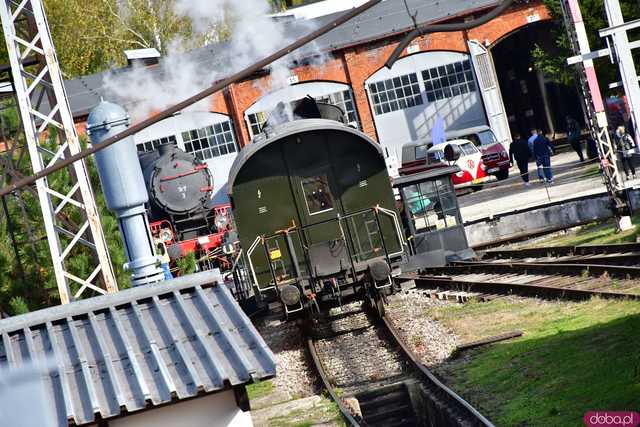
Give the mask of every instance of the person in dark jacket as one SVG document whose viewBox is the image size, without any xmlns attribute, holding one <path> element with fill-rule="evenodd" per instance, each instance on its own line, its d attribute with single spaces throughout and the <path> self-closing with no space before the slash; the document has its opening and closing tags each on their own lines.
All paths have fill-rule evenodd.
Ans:
<svg viewBox="0 0 640 427">
<path fill-rule="evenodd" d="M 618 160 L 622 164 L 627 180 L 637 177 L 633 161 L 633 156 L 636 149 L 636 144 L 634 140 L 626 131 L 625 126 L 619 126 L 616 131 L 615 137 L 615 141 Z"/>
<path fill-rule="evenodd" d="M 538 137 L 538 132 L 540 132 L 536 129 L 532 129 L 531 131 L 531 135 L 528 140 L 528 146 L 531 154 L 532 152 L 533 154 L 533 149 L 534 143 L 537 137 Z M 542 181 L 544 180 L 544 176 L 541 169 L 539 164 L 537 162 L 537 157 L 536 159 L 534 155 L 534 159 L 536 160 L 537 168 L 537 172 L 539 180 Z"/>
<path fill-rule="evenodd" d="M 551 166 L 550 156 L 554 153 L 554 147 L 543 131 L 539 131 L 538 136 L 535 140 L 533 146 L 533 152 L 538 169 L 538 175 L 540 176 L 544 175 L 544 181 L 553 184 L 553 174 Z"/>
<path fill-rule="evenodd" d="M 528 141 L 522 138 L 519 134 L 515 134 L 515 137 L 510 146 L 510 162 L 513 167 L 514 159 L 519 169 L 520 174 L 525 186 L 530 186 L 529 181 L 528 164 L 531 153 L 529 148 Z"/>
<path fill-rule="evenodd" d="M 578 155 L 580 162 L 584 162 L 584 157 L 581 143 L 580 139 L 581 133 L 581 129 L 579 124 L 576 120 L 569 116 L 566 116 L 566 129 L 567 139 L 569 143 L 574 150 Z"/>
</svg>

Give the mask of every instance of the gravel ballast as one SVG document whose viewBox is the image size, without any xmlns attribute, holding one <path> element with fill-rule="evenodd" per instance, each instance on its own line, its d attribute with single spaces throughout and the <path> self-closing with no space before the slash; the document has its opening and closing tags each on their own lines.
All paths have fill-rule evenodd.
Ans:
<svg viewBox="0 0 640 427">
<path fill-rule="evenodd" d="M 416 354 L 425 365 L 430 366 L 439 365 L 449 358 L 459 344 L 458 339 L 455 334 L 440 323 L 426 316 L 427 309 L 450 304 L 449 302 L 433 299 L 419 290 L 409 290 L 390 296 L 390 303 L 386 310 L 387 315 L 399 331 L 404 341 L 409 344 Z"/>
</svg>

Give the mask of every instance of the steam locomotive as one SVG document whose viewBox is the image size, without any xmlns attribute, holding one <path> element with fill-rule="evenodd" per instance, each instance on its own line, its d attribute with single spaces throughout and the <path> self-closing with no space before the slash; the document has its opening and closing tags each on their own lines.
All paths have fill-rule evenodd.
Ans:
<svg viewBox="0 0 640 427">
<path fill-rule="evenodd" d="M 181 150 L 173 144 L 165 144 L 150 152 L 138 153 L 140 163 L 149 197 L 148 213 L 152 235 L 158 244 L 163 246 L 172 262 L 194 252 L 200 269 L 220 268 L 224 270 L 229 267 L 229 257 L 236 249 L 230 234 L 233 234 L 230 205 L 210 206 L 213 195 L 213 176 L 206 164 L 191 154 Z"/>
</svg>

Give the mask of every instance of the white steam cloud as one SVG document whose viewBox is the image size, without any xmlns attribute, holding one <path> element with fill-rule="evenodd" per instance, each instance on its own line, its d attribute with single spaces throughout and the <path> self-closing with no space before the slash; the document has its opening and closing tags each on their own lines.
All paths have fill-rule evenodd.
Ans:
<svg viewBox="0 0 640 427">
<path fill-rule="evenodd" d="M 179 53 L 184 50 L 181 39 L 173 41 L 160 65 L 154 68 L 136 67 L 125 72 L 117 71 L 108 74 L 104 80 L 106 96 L 114 95 L 124 102 L 135 120 L 147 117 L 150 113 L 164 109 L 199 92 L 216 80 L 239 70 L 273 53 L 294 40 L 292 35 L 286 33 L 286 27 L 267 16 L 271 11 L 268 0 L 175 0 L 174 10 L 179 15 L 190 18 L 195 31 L 206 36 L 208 32 L 223 22 L 230 23 L 231 35 L 225 47 L 223 66 L 212 70 L 212 63 L 219 63 L 219 58 L 197 56 Z M 291 55 L 271 65 L 271 86 L 262 90 L 267 92 L 288 86 L 287 79 L 291 73 L 287 65 L 293 59 Z M 206 109 L 206 100 L 195 108 Z M 307 32 L 312 30 L 311 25 L 305 24 Z"/>
</svg>

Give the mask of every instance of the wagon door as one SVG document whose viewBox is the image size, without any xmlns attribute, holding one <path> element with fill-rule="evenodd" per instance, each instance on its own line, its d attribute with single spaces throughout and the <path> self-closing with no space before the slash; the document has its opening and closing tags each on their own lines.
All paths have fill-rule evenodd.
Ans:
<svg viewBox="0 0 640 427">
<path fill-rule="evenodd" d="M 294 137 L 302 142 L 288 141 L 284 147 L 286 160 L 289 170 L 292 190 L 295 198 L 302 229 L 300 236 L 307 249 L 314 275 L 321 276 L 328 276 L 348 268 L 350 261 L 343 237 L 342 229 L 337 219 L 342 213 L 340 198 L 332 168 L 329 161 L 325 135 L 321 133 L 310 133 Z"/>
<path fill-rule="evenodd" d="M 474 40 L 469 40 L 468 44 L 473 66 L 480 90 L 489 124 L 501 143 L 508 144 L 511 139 L 509 124 L 495 70 L 494 64 L 489 52 L 482 44 Z"/>
</svg>

